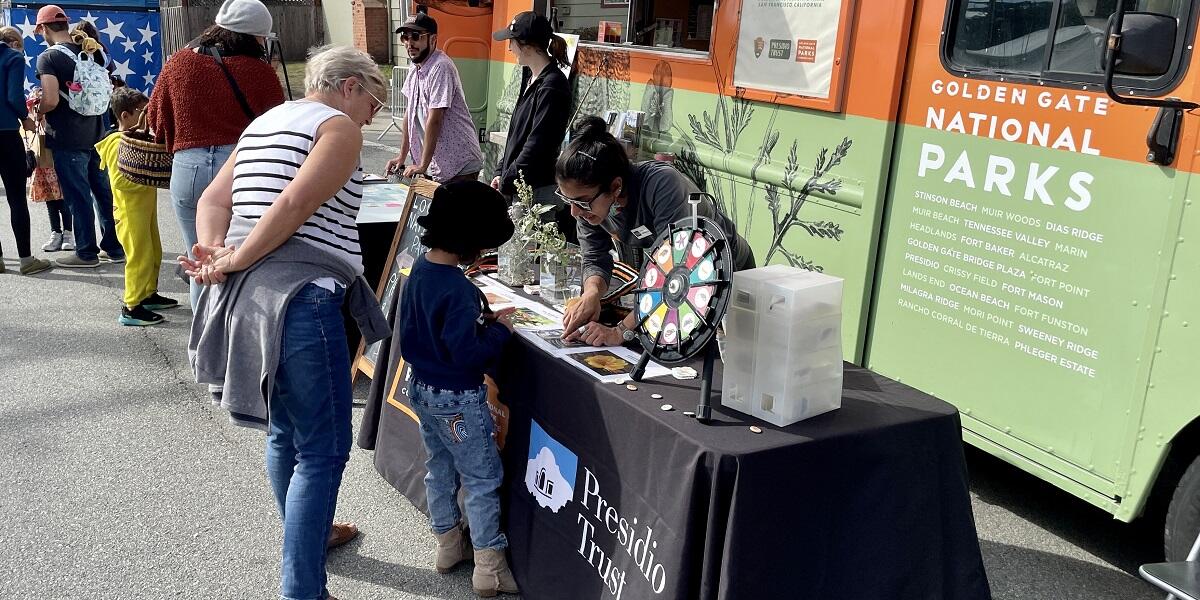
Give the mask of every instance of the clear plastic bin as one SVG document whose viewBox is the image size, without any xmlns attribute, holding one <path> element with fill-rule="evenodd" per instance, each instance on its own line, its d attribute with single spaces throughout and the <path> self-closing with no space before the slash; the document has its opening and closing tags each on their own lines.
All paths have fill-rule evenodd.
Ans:
<svg viewBox="0 0 1200 600">
<path fill-rule="evenodd" d="M 842 378 L 841 325 L 841 279 L 822 274 L 779 265 L 734 273 L 732 294 L 726 324 L 722 402 L 724 406 L 758 417 L 781 427 L 840 407 Z"/>
</svg>

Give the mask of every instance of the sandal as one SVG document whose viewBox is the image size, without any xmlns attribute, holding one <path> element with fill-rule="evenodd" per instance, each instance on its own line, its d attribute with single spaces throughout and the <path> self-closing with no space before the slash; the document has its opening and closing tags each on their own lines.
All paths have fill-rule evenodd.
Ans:
<svg viewBox="0 0 1200 600">
<path fill-rule="evenodd" d="M 348 522 L 340 523 L 335 521 L 332 525 L 329 537 L 327 541 L 327 549 L 335 548 L 343 545 L 354 539 L 359 533 L 359 529 L 354 523 Z"/>
</svg>

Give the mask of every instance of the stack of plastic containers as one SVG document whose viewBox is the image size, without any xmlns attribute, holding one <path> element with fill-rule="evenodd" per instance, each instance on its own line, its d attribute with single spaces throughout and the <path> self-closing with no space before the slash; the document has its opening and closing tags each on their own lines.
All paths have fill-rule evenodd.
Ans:
<svg viewBox="0 0 1200 600">
<path fill-rule="evenodd" d="M 842 279 L 793 267 L 775 265 L 735 273 L 726 323 L 722 404 L 778 426 L 784 426 L 840 407 L 842 386 L 841 317 Z"/>
</svg>

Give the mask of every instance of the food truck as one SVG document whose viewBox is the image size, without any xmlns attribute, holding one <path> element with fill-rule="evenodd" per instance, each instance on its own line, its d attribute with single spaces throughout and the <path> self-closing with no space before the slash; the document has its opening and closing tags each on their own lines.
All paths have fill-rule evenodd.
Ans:
<svg viewBox="0 0 1200 600">
<path fill-rule="evenodd" d="M 786 264 L 844 277 L 843 344 L 845 358 L 952 403 L 960 410 L 964 440 L 1126 521 L 1145 516 L 1161 523 L 1168 558 L 1182 559 L 1200 527 L 1200 221 L 1190 187 L 1196 168 L 1200 74 L 1192 50 L 1200 6 L 1181 0 L 909 0 L 558 0 L 473 2 L 432 3 L 427 10 L 442 23 L 439 43 L 456 60 L 490 160 L 497 158 L 522 75 L 505 46 L 489 37 L 523 9 L 541 11 L 576 46 L 571 78 L 578 114 L 615 115 L 637 127 L 618 128 L 639 160 L 666 158 L 715 198 L 753 248 L 759 264 Z"/>
</svg>

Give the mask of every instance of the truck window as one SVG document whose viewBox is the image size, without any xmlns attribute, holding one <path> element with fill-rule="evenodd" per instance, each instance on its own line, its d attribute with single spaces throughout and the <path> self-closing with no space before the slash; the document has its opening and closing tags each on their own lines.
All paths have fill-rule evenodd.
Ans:
<svg viewBox="0 0 1200 600">
<path fill-rule="evenodd" d="M 715 0 L 551 0 L 551 12 L 556 31 L 579 35 L 581 43 L 617 44 L 661 50 L 705 53 L 709 52 L 713 21 Z"/>
<path fill-rule="evenodd" d="M 950 7 L 950 36 L 946 53 L 948 65 L 958 70 L 998 76 L 1012 75 L 1070 83 L 1098 82 L 1102 79 L 1108 21 L 1115 12 L 1118 0 L 955 0 Z M 1183 0 L 1123 0 L 1126 11 L 1145 11 L 1173 16 L 1180 20 L 1180 38 L 1176 44 L 1177 50 L 1182 49 L 1188 27 L 1190 2 Z M 1175 77 L 1170 73 L 1161 83 L 1165 85 Z M 1145 88 L 1147 82 L 1141 81 L 1136 87 Z"/>
</svg>

